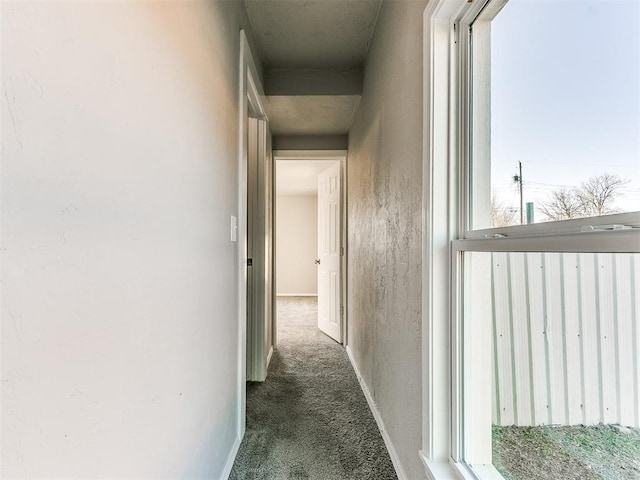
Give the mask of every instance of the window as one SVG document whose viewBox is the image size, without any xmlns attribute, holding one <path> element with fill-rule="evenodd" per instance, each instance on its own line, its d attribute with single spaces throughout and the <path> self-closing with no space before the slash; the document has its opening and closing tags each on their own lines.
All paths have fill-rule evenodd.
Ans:
<svg viewBox="0 0 640 480">
<path fill-rule="evenodd" d="M 579 398 L 565 393 L 575 385 L 567 383 L 569 367 L 598 376 L 603 385 L 623 385 L 632 378 L 637 398 L 640 379 L 630 377 L 628 371 L 640 371 L 639 301 L 626 299 L 640 297 L 636 272 L 640 248 L 640 9 L 638 2 L 495 0 L 487 1 L 444 0 L 430 4 L 425 12 L 425 150 L 424 169 L 426 225 L 423 303 L 425 420 L 422 457 L 430 478 L 446 478 L 449 463 L 460 478 L 503 478 L 493 465 L 492 438 L 497 426 L 527 422 L 531 424 L 588 421 L 580 406 L 587 396 L 593 418 L 612 423 L 605 398 L 592 399 L 587 387 Z M 610 396 L 619 413 L 615 421 L 637 422 L 636 405 L 618 391 Z M 563 348 L 591 348 L 595 344 L 600 354 L 561 360 L 563 376 L 550 367 Z M 616 331 L 617 342 L 626 342 L 625 358 L 609 356 L 613 350 L 603 332 Z M 523 363 L 515 336 L 530 329 L 533 347 L 522 351 L 529 357 Z M 572 336 L 574 326 L 582 325 L 594 335 L 588 346 Z M 597 197 L 602 185 L 609 194 L 601 203 L 589 201 L 588 194 Z M 622 303 L 596 300 L 598 288 Z M 534 381 L 524 374 L 524 366 L 545 374 Z M 566 200 L 571 208 L 554 216 L 554 205 Z M 601 313 L 593 324 L 585 311 L 592 307 Z M 575 316 L 579 290 L 585 315 Z M 498 369 L 503 358 L 513 359 L 510 370 Z M 619 331 L 636 331 L 632 343 Z M 499 409 L 511 402 L 512 408 L 501 416 Z M 500 276 L 508 262 L 509 281 Z M 635 362 L 629 370 L 621 367 L 626 361 Z M 500 335 L 507 335 L 510 343 L 500 342 Z M 597 357 L 599 364 L 584 363 Z"/>
<path fill-rule="evenodd" d="M 614 356 L 612 336 L 619 340 L 617 325 L 629 323 L 629 332 L 637 330 L 638 305 L 617 308 L 618 293 L 636 277 L 628 274 L 637 260 L 627 254 L 640 249 L 638 233 L 640 199 L 640 69 L 639 4 L 632 2 L 554 2 L 518 0 L 486 2 L 468 24 L 460 21 L 459 46 L 461 98 L 467 98 L 467 110 L 461 114 L 461 168 L 466 178 L 459 215 L 464 221 L 463 238 L 452 243 L 458 283 L 452 308 L 455 328 L 454 364 L 458 370 L 459 407 L 453 435 L 455 457 L 467 473 L 478 478 L 501 478 L 493 463 L 492 436 L 508 427 L 572 426 L 622 422 L 621 406 L 625 395 L 621 379 L 638 370 L 637 351 L 640 347 L 637 338 L 629 347 L 629 366 Z M 613 402 L 592 391 L 570 398 L 569 393 L 579 383 L 584 390 L 587 379 L 577 383 L 568 373 L 569 364 L 578 372 L 594 374 L 602 388 L 612 392 Z M 552 468 L 553 459 L 538 452 L 526 452 L 539 459 L 542 468 Z M 584 355 L 569 359 L 561 356 L 575 346 Z M 625 426 L 639 428 L 638 418 L 625 418 Z M 499 280 L 507 264 L 509 283 Z M 513 265 L 534 265 L 524 273 Z M 588 299 L 568 292 L 591 292 Z M 584 333 L 568 327 L 572 323 L 584 327 Z M 595 293 L 607 289 L 610 294 L 602 298 Z M 593 298 L 609 305 L 592 304 Z M 572 261 L 582 254 L 582 263 Z M 583 353 L 592 346 L 597 352 Z"/>
<path fill-rule="evenodd" d="M 469 226 L 471 230 L 623 213 L 640 210 L 640 46 L 640 4 L 630 1 L 604 2 L 600 0 L 566 1 L 499 0 L 487 3 L 469 25 L 467 60 L 469 66 L 468 85 L 470 98 L 469 133 Z"/>
</svg>

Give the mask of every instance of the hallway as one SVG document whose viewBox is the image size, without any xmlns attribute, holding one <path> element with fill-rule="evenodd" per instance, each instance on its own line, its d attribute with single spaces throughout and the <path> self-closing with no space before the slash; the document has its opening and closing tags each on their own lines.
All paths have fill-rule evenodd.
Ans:
<svg viewBox="0 0 640 480">
<path fill-rule="evenodd" d="M 423 434 L 427 420 L 443 424 L 442 416 L 429 417 L 424 402 L 422 279 L 423 275 L 424 13 L 429 0 L 398 2 L 379 0 L 273 0 L 133 2 L 41 2 L 28 0 L 2 2 L 2 127 L 0 252 L 1 422 L 0 478 L 116 478 L 227 479 L 242 445 L 233 478 L 375 478 L 426 479 L 421 449 L 444 456 Z M 344 158 L 345 223 L 339 241 L 345 290 L 339 312 L 348 320 L 348 340 L 343 347 L 316 332 L 314 312 L 297 318 L 282 331 L 266 385 L 246 385 L 248 359 L 261 368 L 270 349 L 248 350 L 247 339 L 269 331 L 270 296 L 265 288 L 265 328 L 247 337 L 247 263 L 271 273 L 269 254 L 249 257 L 248 189 L 255 186 L 261 199 L 251 234 L 274 220 L 263 180 L 275 158 L 306 162 L 310 158 Z M 249 116 L 268 123 L 254 143 L 249 137 Z M 248 146 L 265 159 L 249 179 Z M 376 401 L 373 415 L 359 385 Z M 310 336 L 300 334 L 306 317 Z M 376 425 L 383 425 L 384 445 Z M 264 235 L 269 247 L 276 236 Z"/>
<path fill-rule="evenodd" d="M 272 357 L 266 383 L 250 382 L 247 386 L 247 428 L 230 477 L 235 480 L 280 479 L 320 479 L 324 480 L 369 479 L 381 480 L 397 478 L 389 455 L 344 349 L 317 329 L 317 297 L 278 297 L 278 346 Z"/>
</svg>

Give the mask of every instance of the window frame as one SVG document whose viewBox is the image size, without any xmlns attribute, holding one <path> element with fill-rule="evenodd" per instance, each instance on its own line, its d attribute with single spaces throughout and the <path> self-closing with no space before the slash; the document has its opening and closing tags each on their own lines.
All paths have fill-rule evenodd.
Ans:
<svg viewBox="0 0 640 480">
<path fill-rule="evenodd" d="M 482 177 L 477 182 L 472 175 L 473 170 L 491 172 L 490 131 L 490 87 L 491 83 L 490 70 L 491 41 L 490 23 L 510 0 L 482 0 L 474 8 L 470 7 L 458 20 L 458 58 L 460 74 L 457 79 L 457 89 L 460 100 L 460 136 L 459 140 L 464 184 L 460 186 L 461 204 L 461 230 L 465 239 L 479 239 L 499 236 L 520 237 L 574 233 L 582 233 L 582 227 L 594 227 L 622 225 L 640 229 L 640 211 L 574 219 L 502 227 L 472 228 L 473 219 L 474 200 L 486 203 L 482 207 L 488 211 L 491 200 L 491 181 Z M 482 192 L 477 192 L 483 187 L 488 190 Z"/>
<path fill-rule="evenodd" d="M 465 462 L 464 403 L 465 378 L 463 349 L 470 347 L 464 343 L 464 304 L 462 297 L 465 278 L 463 257 L 466 252 L 640 252 L 640 212 L 636 212 L 580 219 L 474 230 L 470 228 L 471 212 L 471 152 L 478 137 L 473 138 L 471 126 L 473 109 L 470 101 L 473 97 L 470 26 L 477 20 L 489 22 L 509 0 L 494 0 L 470 2 L 463 0 L 438 0 L 430 3 L 424 11 L 423 212 L 423 443 L 420 455 L 429 479 L 452 478 L 475 479 L 502 478 L 491 465 L 479 464 L 472 466 Z"/>
</svg>

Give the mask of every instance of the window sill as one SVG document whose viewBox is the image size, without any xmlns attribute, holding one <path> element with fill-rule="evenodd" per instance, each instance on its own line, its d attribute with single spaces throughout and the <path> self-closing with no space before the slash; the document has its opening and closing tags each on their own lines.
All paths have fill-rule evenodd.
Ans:
<svg viewBox="0 0 640 480">
<path fill-rule="evenodd" d="M 419 456 L 425 468 L 426 475 L 429 480 L 464 480 L 465 478 L 459 473 L 458 469 L 448 462 L 435 462 L 427 458 L 423 451 L 419 451 Z"/>
<path fill-rule="evenodd" d="M 504 480 L 504 478 L 492 464 L 469 465 L 461 463 L 454 463 L 454 467 L 462 479 L 469 480 Z"/>
<path fill-rule="evenodd" d="M 454 462 L 452 459 L 448 462 L 435 462 L 427 458 L 424 452 L 420 451 L 419 456 L 425 467 L 426 476 L 430 480 L 504 480 L 504 477 L 497 471 L 493 465 L 473 465 L 471 470 L 468 465 L 460 462 Z"/>
</svg>

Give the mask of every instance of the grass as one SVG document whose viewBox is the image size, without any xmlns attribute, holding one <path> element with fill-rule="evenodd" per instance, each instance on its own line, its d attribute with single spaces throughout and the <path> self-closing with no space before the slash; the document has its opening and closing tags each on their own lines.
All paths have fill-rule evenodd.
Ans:
<svg viewBox="0 0 640 480">
<path fill-rule="evenodd" d="M 493 451 L 494 465 L 506 480 L 560 479 L 565 480 L 627 480 L 640 479 L 640 430 L 610 425 L 587 426 L 493 427 Z"/>
</svg>

